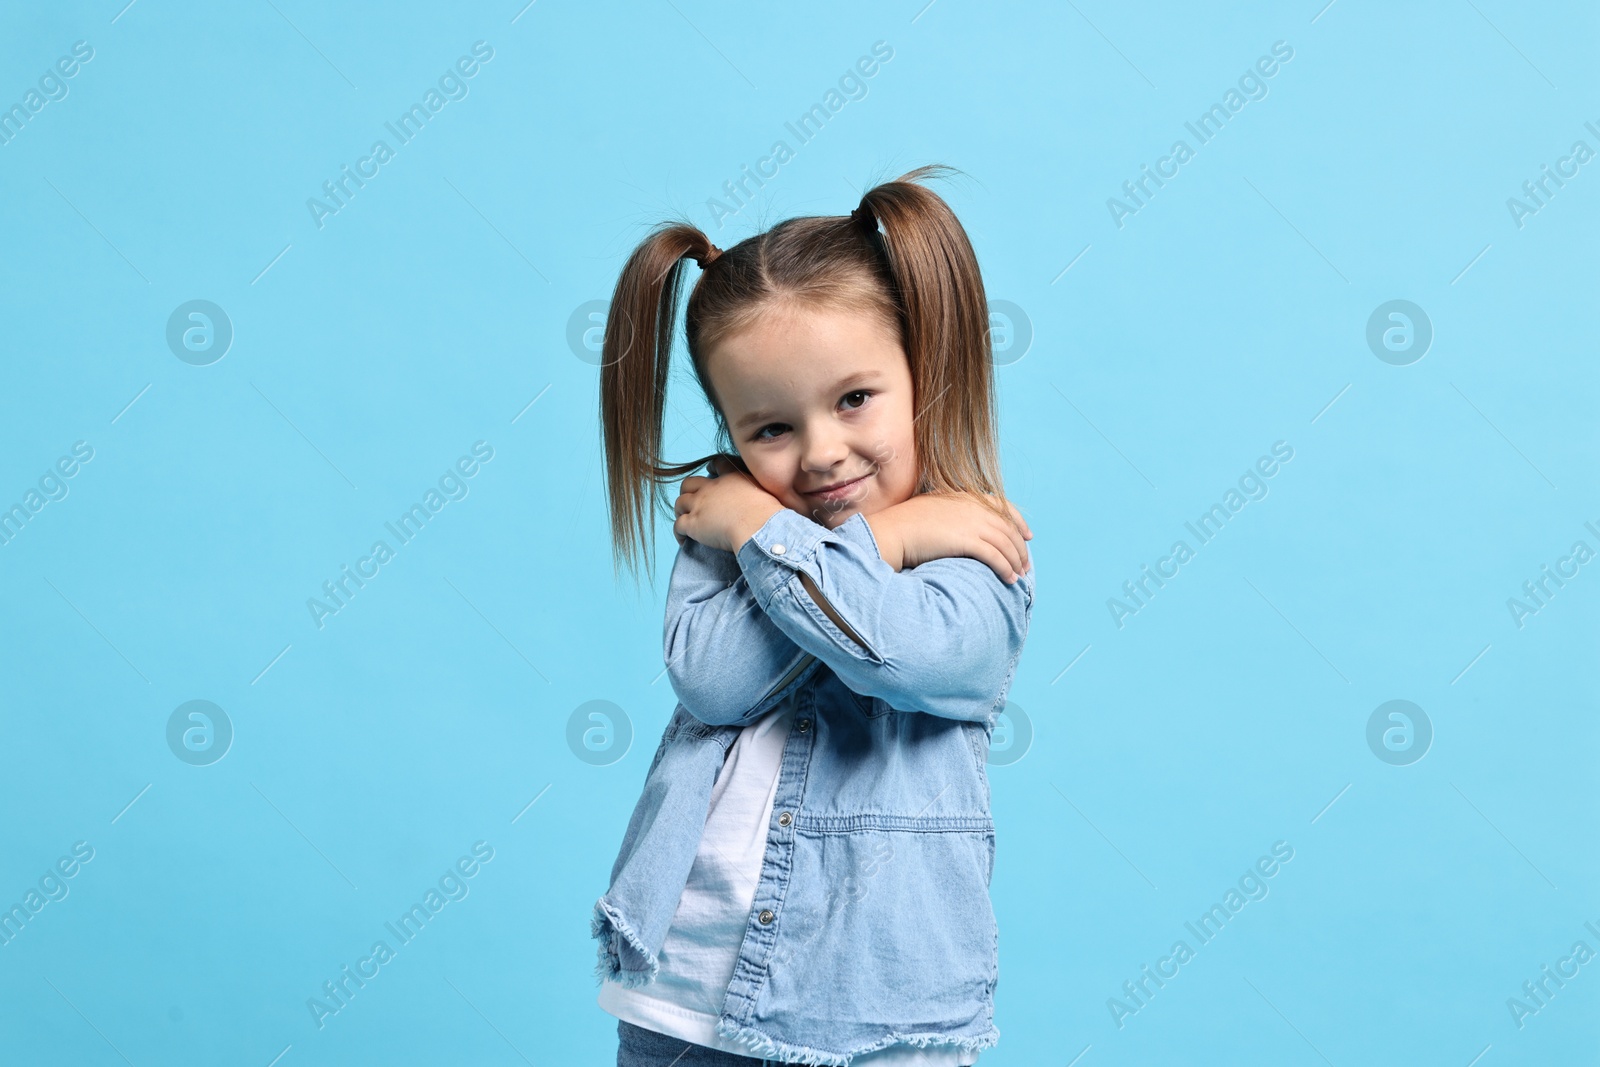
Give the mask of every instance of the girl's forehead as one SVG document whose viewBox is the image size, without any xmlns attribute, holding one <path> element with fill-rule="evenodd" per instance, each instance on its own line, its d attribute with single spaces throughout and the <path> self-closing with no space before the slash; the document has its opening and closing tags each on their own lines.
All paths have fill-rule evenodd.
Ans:
<svg viewBox="0 0 1600 1067">
<path fill-rule="evenodd" d="M 746 329 L 723 339 L 708 354 L 707 371 L 734 433 L 773 419 L 799 405 L 822 404 L 831 406 L 841 393 L 860 388 L 910 388 L 910 367 L 897 335 L 874 316 L 862 312 L 822 310 L 761 317 Z"/>
<path fill-rule="evenodd" d="M 870 369 L 888 373 L 907 361 L 897 335 L 877 315 L 852 309 L 791 307 L 774 308 L 756 317 L 746 327 L 721 339 L 707 355 L 710 372 L 717 380 L 727 379 L 731 384 L 751 379 L 828 382 L 843 374 Z"/>
</svg>

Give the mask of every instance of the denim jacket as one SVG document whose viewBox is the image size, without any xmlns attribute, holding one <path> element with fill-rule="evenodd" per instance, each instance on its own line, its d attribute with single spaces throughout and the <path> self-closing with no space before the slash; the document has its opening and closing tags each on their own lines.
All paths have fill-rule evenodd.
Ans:
<svg viewBox="0 0 1600 1067">
<path fill-rule="evenodd" d="M 1031 618 L 1034 571 L 1007 585 L 985 564 L 967 557 L 935 559 L 897 573 L 880 555 L 869 524 L 859 512 L 832 531 L 786 508 L 773 515 L 734 555 L 685 540 L 675 561 L 668 591 L 663 651 L 678 703 L 659 743 L 612 871 L 610 889 L 595 903 L 590 932 L 599 941 L 597 975 L 632 987 L 649 983 L 695 857 L 716 777 L 741 727 L 780 707 L 796 710 L 783 750 L 759 883 L 716 1030 L 750 1048 L 749 1056 L 847 1066 L 851 1057 L 897 1044 L 988 1048 L 999 1040 L 992 1016 L 998 972 L 997 926 L 988 892 L 995 849 L 986 765 L 989 738 L 1013 678 Z M 835 625 L 802 585 L 803 572 L 850 631 Z"/>
</svg>

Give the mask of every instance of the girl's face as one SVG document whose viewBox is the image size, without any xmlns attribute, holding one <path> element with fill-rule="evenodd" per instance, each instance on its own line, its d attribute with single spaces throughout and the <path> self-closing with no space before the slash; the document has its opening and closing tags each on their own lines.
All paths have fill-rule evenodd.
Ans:
<svg viewBox="0 0 1600 1067">
<path fill-rule="evenodd" d="M 785 506 L 832 530 L 858 512 L 868 515 L 911 498 L 919 479 L 913 432 L 913 389 L 908 360 L 896 332 L 877 316 L 862 311 L 790 305 L 761 314 L 747 329 L 724 338 L 705 354 L 706 369 L 738 453 L 757 483 Z"/>
</svg>

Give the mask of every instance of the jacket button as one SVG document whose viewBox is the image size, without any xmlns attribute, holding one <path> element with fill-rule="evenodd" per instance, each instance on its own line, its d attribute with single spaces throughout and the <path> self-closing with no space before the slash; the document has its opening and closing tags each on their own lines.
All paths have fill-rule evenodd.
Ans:
<svg viewBox="0 0 1600 1067">
<path fill-rule="evenodd" d="M 778 819 L 779 825 L 786 827 L 790 825 L 792 821 L 792 814 L 786 811 L 781 813 Z"/>
<path fill-rule="evenodd" d="M 775 917 L 774 912 L 769 909 L 763 909 L 758 916 L 759 922 L 764 925 L 770 924 Z"/>
<path fill-rule="evenodd" d="M 786 551 L 786 546 L 781 543 L 774 543 L 771 548 L 772 553 L 776 555 L 783 555 Z"/>
<path fill-rule="evenodd" d="M 800 719 L 797 724 L 797 728 L 799 732 L 803 733 L 809 730 L 811 723 L 811 719 Z"/>
</svg>

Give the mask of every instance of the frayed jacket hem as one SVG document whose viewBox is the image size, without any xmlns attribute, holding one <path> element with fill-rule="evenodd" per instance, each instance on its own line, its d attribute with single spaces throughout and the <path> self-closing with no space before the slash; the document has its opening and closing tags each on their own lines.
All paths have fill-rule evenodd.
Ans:
<svg viewBox="0 0 1600 1067">
<path fill-rule="evenodd" d="M 600 942 L 597 948 L 598 961 L 593 971 L 597 985 L 608 979 L 628 988 L 642 986 L 656 979 L 659 969 L 659 957 L 647 949 L 642 940 L 614 906 L 602 898 L 597 900 L 591 920 L 591 936 Z M 624 968 L 623 960 L 624 949 L 634 958 L 643 962 L 646 966 Z"/>
<path fill-rule="evenodd" d="M 921 1048 L 937 1045 L 953 1045 L 969 1051 L 981 1051 L 995 1046 L 999 1039 L 999 1031 L 991 1025 L 987 1031 L 969 1038 L 956 1038 L 942 1033 L 894 1034 L 872 1046 L 844 1053 L 778 1041 L 762 1030 L 739 1024 L 724 1016 L 719 1019 L 716 1028 L 718 1034 L 748 1046 L 752 1057 L 776 1059 L 820 1067 L 848 1067 L 852 1058 L 900 1044 Z"/>
</svg>

